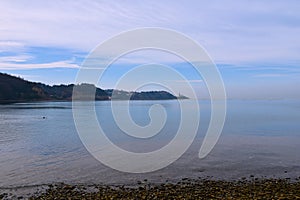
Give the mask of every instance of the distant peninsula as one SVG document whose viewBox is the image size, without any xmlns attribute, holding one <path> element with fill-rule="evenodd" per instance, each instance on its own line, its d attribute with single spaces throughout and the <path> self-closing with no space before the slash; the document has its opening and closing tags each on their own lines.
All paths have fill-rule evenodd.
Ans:
<svg viewBox="0 0 300 200">
<path fill-rule="evenodd" d="M 25 102 L 46 101 L 71 101 L 73 92 L 74 84 L 64 85 L 57 85 L 51 86 L 41 83 L 31 82 L 18 77 L 3 73 L 0 73 L 0 104 L 11 103 Z M 95 97 L 95 101 L 108 100 L 124 100 L 128 99 L 133 100 L 161 100 L 184 99 L 189 99 L 181 94 L 177 97 L 170 93 L 165 91 L 153 91 L 135 92 L 131 92 L 120 90 L 116 90 L 110 89 L 104 90 L 95 86 L 95 85 L 85 83 L 75 86 L 83 90 L 90 89 L 96 90 Z"/>
</svg>

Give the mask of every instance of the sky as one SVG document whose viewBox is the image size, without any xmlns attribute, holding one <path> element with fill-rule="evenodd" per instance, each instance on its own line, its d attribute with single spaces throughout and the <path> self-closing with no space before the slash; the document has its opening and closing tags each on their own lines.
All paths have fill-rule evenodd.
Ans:
<svg viewBox="0 0 300 200">
<path fill-rule="evenodd" d="M 135 0 L 95 1 L 74 0 L 70 1 L 6 0 L 0 0 L 0 72 L 12 74 L 33 81 L 41 82 L 52 85 L 73 83 L 82 63 L 92 50 L 105 41 L 121 32 L 144 27 L 157 27 L 175 30 L 193 39 L 203 47 L 217 66 L 223 79 L 228 98 L 257 99 L 300 98 L 300 9 L 300 2 L 296 0 L 279 1 L 275 0 L 266 0 L 236 1 L 232 0 L 216 1 L 212 0 L 208 1 L 189 0 L 185 1 L 174 0 L 158 1 L 139 1 Z M 116 81 L 125 73 L 138 64 L 153 63 L 160 63 L 167 64 L 177 70 L 186 77 L 197 92 L 198 98 L 206 98 L 208 94 L 203 80 L 192 68 L 189 64 L 163 52 L 143 50 L 126 56 L 113 64 L 107 72 L 104 80 L 99 82 L 99 86 L 105 88 L 113 88 Z M 122 86 L 126 90 L 133 90 L 133 85 L 129 83 Z M 177 81 L 178 85 L 176 92 L 189 95 L 180 90 L 180 81 Z M 160 89 L 155 86 L 150 86 L 146 89 Z"/>
</svg>

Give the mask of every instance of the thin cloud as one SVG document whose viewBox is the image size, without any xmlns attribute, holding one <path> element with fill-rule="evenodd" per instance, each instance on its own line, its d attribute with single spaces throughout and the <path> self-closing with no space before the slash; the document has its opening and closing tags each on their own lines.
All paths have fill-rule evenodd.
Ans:
<svg viewBox="0 0 300 200">
<path fill-rule="evenodd" d="M 28 46 L 46 46 L 59 47 L 80 50 L 87 52 L 94 48 L 100 43 L 113 36 L 123 31 L 140 27 L 162 27 L 177 30 L 189 36 L 205 47 L 215 62 L 229 62 L 273 60 L 291 60 L 298 59 L 300 39 L 300 15 L 297 1 L 278 1 L 270 3 L 269 1 L 235 1 L 227 0 L 222 4 L 213 2 L 193 1 L 183 4 L 179 1 L 153 1 L 145 3 L 134 1 L 51 1 L 44 2 L 34 1 L 20 1 L 2 0 L 0 4 L 1 27 L 0 38 L 5 41 L 22 41 Z"/>
<path fill-rule="evenodd" d="M 300 71 L 299 65 L 299 61 L 291 62 L 284 62 L 280 61 L 282 62 L 263 63 L 255 62 L 249 63 L 249 62 L 234 64 L 227 64 L 221 63 L 216 65 L 221 69 L 225 69 L 243 71 L 250 71 L 248 72 L 254 71 L 252 72 L 259 71 L 270 71 L 284 73 L 299 73 Z"/>
<path fill-rule="evenodd" d="M 18 70 L 23 69 L 21 70 L 32 69 L 37 69 L 54 68 L 79 68 L 79 65 L 78 65 L 69 61 L 57 61 L 59 62 L 41 63 L 35 64 L 31 64 L 9 63 L 4 62 L 0 63 L 0 69 L 3 70 Z"/>
<path fill-rule="evenodd" d="M 15 52 L 15 53 L 17 52 L 24 51 L 25 47 L 25 45 L 24 44 L 19 42 L 11 41 L 7 40 L 9 41 L 0 41 L 0 53 L 7 52 Z M 0 34 L 1 36 L 1 32 L 0 30 Z M 0 15 L 1 17 L 1 13 Z"/>
<path fill-rule="evenodd" d="M 259 75 L 254 75 L 255 78 L 266 78 L 270 77 L 271 78 L 280 77 L 289 76 L 286 74 L 257 74 Z"/>
<path fill-rule="evenodd" d="M 26 55 L 19 55 L 17 56 L 4 56 L 0 57 L 0 63 L 5 63 L 14 62 L 18 63 L 19 62 L 26 62 L 32 59 L 33 57 L 34 56 Z"/>
<path fill-rule="evenodd" d="M 186 82 L 193 83 L 201 83 L 204 81 L 202 80 L 170 80 L 177 83 L 188 83 Z"/>
</svg>

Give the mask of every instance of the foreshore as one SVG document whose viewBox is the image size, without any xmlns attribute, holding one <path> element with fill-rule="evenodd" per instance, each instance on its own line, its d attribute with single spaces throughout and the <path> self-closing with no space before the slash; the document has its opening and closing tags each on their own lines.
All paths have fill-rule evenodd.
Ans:
<svg viewBox="0 0 300 200">
<path fill-rule="evenodd" d="M 177 183 L 151 184 L 147 180 L 139 181 L 135 186 L 115 185 L 73 185 L 61 183 L 44 186 L 40 190 L 27 197 L 21 196 L 14 196 L 8 193 L 4 193 L 0 195 L 1 199 L 19 199 L 28 198 L 32 200 L 39 199 L 120 199 L 300 199 L 300 179 L 293 180 L 287 179 L 261 179 L 252 177 L 249 179 L 244 179 L 233 181 L 202 179 L 197 180 L 187 179 L 183 179 Z"/>
</svg>

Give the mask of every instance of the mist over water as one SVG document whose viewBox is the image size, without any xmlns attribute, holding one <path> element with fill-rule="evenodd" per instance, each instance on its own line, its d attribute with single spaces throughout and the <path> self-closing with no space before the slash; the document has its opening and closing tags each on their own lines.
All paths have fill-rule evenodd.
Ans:
<svg viewBox="0 0 300 200">
<path fill-rule="evenodd" d="M 199 160 L 198 153 L 203 137 L 207 129 L 210 118 L 210 102 L 200 100 L 200 123 L 198 134 L 195 141 L 189 149 L 179 160 L 167 167 L 158 171 L 145 174 L 129 174 L 110 169 L 99 162 L 90 155 L 81 142 L 77 133 L 73 119 L 71 102 L 53 102 L 0 105 L 0 187 L 19 186 L 62 182 L 91 184 L 95 183 L 118 184 L 134 184 L 139 180 L 147 179 L 152 182 L 176 181 L 184 177 L 194 178 L 211 176 L 222 179 L 237 179 L 251 175 L 273 177 L 287 177 L 296 178 L 300 173 L 300 157 L 298 153 L 300 149 L 300 100 L 232 100 L 228 101 L 227 117 L 221 138 L 211 153 L 206 158 Z M 139 139 L 130 137 L 121 131 L 114 122 L 111 110 L 111 102 L 107 101 L 96 102 L 96 109 L 98 120 L 110 140 L 123 149 L 135 152 L 151 152 L 169 143 L 176 133 L 180 120 L 180 111 L 178 102 L 174 100 L 168 101 L 130 101 L 130 113 L 133 119 L 138 125 L 145 126 L 150 122 L 148 111 L 153 104 L 160 104 L 165 108 L 167 115 L 167 120 L 163 129 L 155 136 L 148 139 Z M 127 102 L 121 101 L 116 104 L 118 109 L 124 109 Z M 190 99 L 183 102 L 189 104 Z"/>
</svg>

